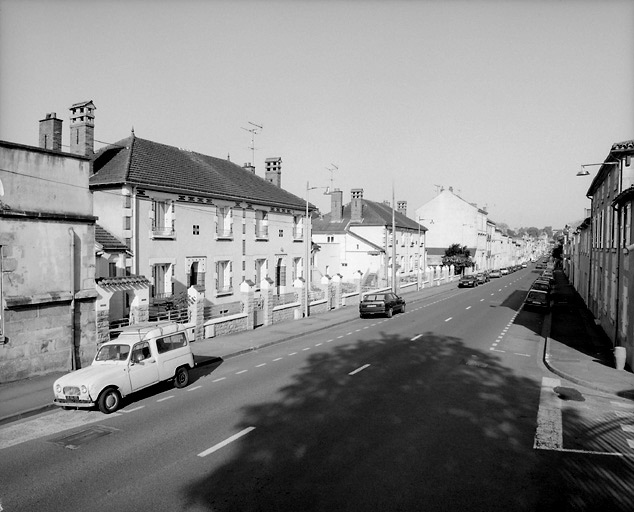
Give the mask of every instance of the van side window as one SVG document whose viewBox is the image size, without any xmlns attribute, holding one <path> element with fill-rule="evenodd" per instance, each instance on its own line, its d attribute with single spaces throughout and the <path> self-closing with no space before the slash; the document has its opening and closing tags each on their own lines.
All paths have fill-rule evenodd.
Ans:
<svg viewBox="0 0 634 512">
<path fill-rule="evenodd" d="M 157 339 L 157 349 L 159 354 L 160 354 L 186 346 L 186 341 L 185 334 L 181 332 L 172 335 Z"/>
<path fill-rule="evenodd" d="M 143 342 L 135 345 L 132 352 L 132 362 L 139 362 L 145 359 L 147 359 L 151 356 L 149 344 L 147 342 Z"/>
</svg>

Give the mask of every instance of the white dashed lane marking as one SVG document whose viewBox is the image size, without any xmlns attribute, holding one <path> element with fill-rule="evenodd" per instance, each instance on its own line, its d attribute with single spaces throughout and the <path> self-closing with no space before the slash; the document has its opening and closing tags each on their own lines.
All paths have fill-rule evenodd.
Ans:
<svg viewBox="0 0 634 512">
<path fill-rule="evenodd" d="M 255 427 L 251 426 L 234 435 L 204 451 L 198 454 L 199 457 L 204 457 L 214 452 L 235 441 L 255 429 Z"/>
</svg>

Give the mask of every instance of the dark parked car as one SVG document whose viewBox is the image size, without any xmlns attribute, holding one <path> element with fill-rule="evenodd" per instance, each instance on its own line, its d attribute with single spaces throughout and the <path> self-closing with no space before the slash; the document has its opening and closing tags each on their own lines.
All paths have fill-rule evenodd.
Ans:
<svg viewBox="0 0 634 512">
<path fill-rule="evenodd" d="M 478 281 L 476 275 L 470 274 L 472 275 L 465 275 L 461 276 L 458 283 L 458 287 L 475 287 L 478 285 Z"/>
<path fill-rule="evenodd" d="M 528 292 L 525 302 L 525 306 L 527 309 L 531 309 L 548 310 L 550 306 L 550 298 L 548 292 L 540 290 L 532 289 Z"/>
<path fill-rule="evenodd" d="M 550 292 L 550 284 L 547 283 L 540 280 L 538 280 L 532 285 L 531 289 L 533 289 L 543 291 Z"/>
<path fill-rule="evenodd" d="M 394 312 L 405 312 L 406 301 L 392 292 L 382 292 L 380 293 L 370 293 L 365 295 L 362 299 L 359 305 L 359 312 L 361 318 L 372 315 L 385 315 L 389 318 L 391 318 Z"/>
</svg>

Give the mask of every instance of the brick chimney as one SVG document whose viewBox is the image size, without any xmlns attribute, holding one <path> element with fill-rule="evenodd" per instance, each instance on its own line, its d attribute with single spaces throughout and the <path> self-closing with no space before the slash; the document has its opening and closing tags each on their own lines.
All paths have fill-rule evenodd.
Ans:
<svg viewBox="0 0 634 512">
<path fill-rule="evenodd" d="M 247 170 L 255 174 L 255 166 L 253 165 L 249 162 L 250 163 L 246 163 L 243 165 L 243 169 Z"/>
<path fill-rule="evenodd" d="M 363 189 L 351 189 L 351 222 L 361 222 L 363 210 L 362 206 L 363 198 Z"/>
<path fill-rule="evenodd" d="M 343 191 L 336 189 L 331 192 L 331 222 L 341 222 L 343 217 Z"/>
<path fill-rule="evenodd" d="M 402 215 L 407 216 L 407 201 L 397 201 L 397 211 L 402 214 Z"/>
<path fill-rule="evenodd" d="M 71 106 L 69 110 L 71 111 L 70 123 L 70 152 L 74 154 L 85 156 L 92 156 L 94 153 L 94 111 L 96 108 L 92 101 L 84 101 Z"/>
<path fill-rule="evenodd" d="M 39 147 L 45 149 L 56 151 L 61 151 L 62 147 L 62 125 L 63 121 L 57 118 L 55 112 L 46 114 L 45 119 L 39 121 Z"/>
<path fill-rule="evenodd" d="M 281 188 L 281 165 L 282 161 L 281 157 L 274 157 L 272 158 L 267 158 L 265 161 L 265 179 L 280 188 Z"/>
</svg>

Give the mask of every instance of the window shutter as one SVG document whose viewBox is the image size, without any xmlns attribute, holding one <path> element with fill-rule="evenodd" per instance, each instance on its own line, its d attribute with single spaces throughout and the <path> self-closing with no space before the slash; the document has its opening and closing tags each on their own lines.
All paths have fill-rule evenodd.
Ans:
<svg viewBox="0 0 634 512">
<path fill-rule="evenodd" d="M 233 287 L 233 262 L 231 261 L 229 261 L 229 288 L 232 289 Z"/>
</svg>

